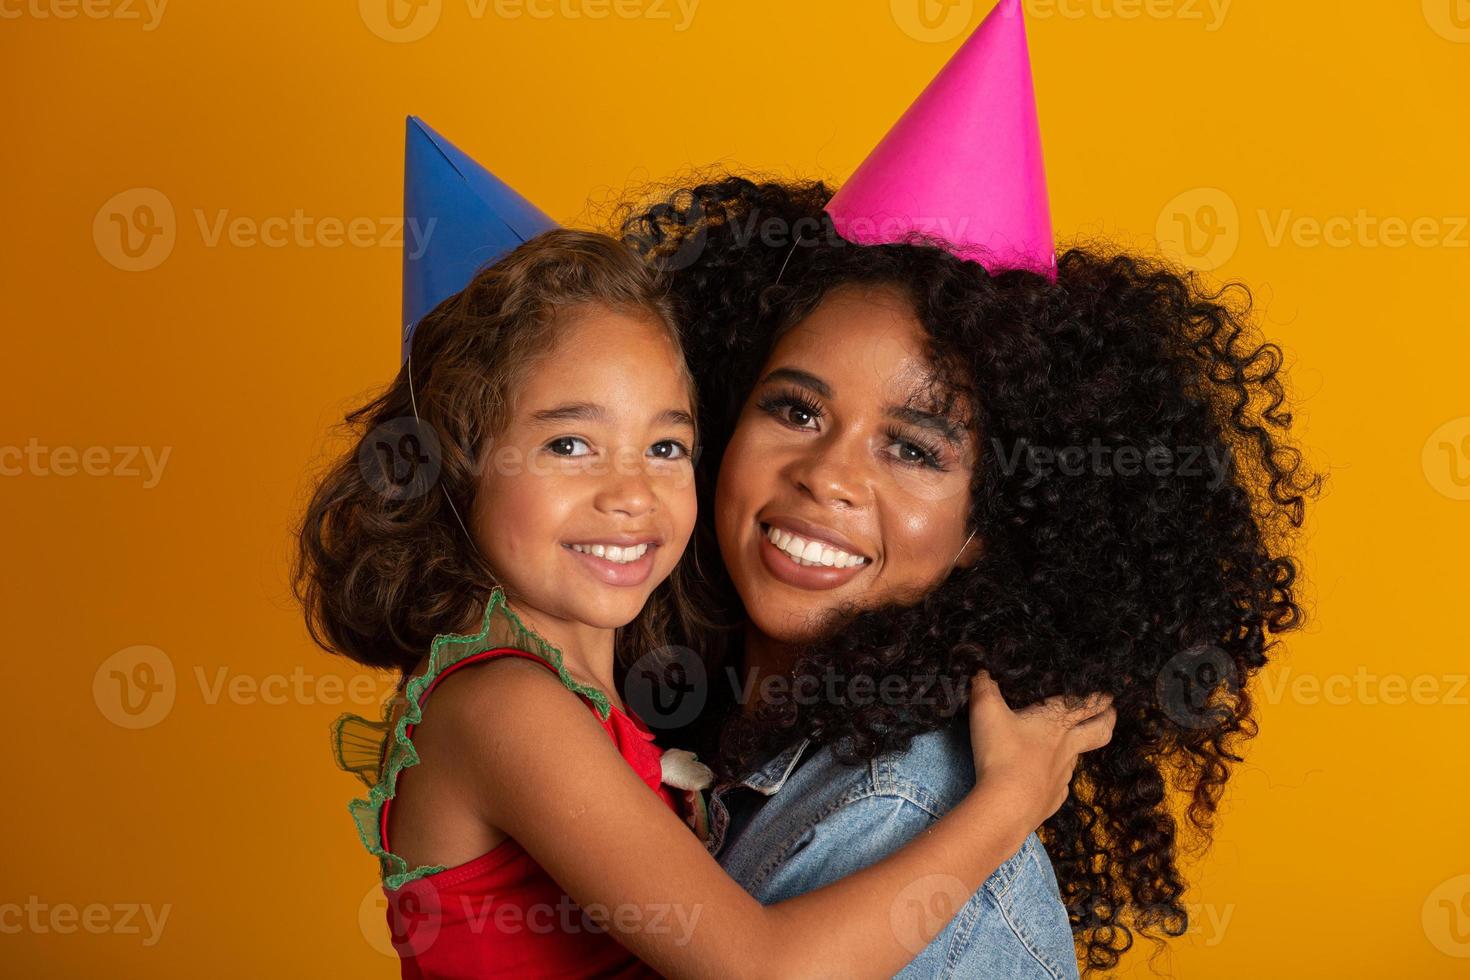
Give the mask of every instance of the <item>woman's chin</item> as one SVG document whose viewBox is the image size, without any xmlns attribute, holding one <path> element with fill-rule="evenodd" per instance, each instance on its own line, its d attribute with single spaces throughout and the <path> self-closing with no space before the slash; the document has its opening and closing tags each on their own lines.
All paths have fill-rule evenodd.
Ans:
<svg viewBox="0 0 1470 980">
<path fill-rule="evenodd" d="M 745 604 L 750 621 L 761 634 L 778 643 L 791 645 L 814 642 L 823 634 L 822 617 L 831 609 L 824 604 L 822 608 L 814 608 L 810 605 L 801 605 L 772 598 L 764 598 Z"/>
</svg>

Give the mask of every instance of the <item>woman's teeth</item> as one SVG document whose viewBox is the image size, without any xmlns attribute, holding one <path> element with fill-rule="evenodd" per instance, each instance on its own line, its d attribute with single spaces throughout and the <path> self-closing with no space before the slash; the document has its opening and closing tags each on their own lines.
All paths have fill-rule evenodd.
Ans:
<svg viewBox="0 0 1470 980">
<path fill-rule="evenodd" d="M 648 551 L 649 544 L 646 543 L 626 548 L 617 546 L 571 544 L 572 550 L 590 554 L 608 561 L 616 563 L 626 563 L 638 560 Z"/>
<path fill-rule="evenodd" d="M 866 563 L 868 559 L 852 554 L 817 541 L 805 539 L 775 527 L 769 527 L 767 533 L 768 539 L 797 563 L 804 566 L 825 566 L 839 569 L 858 566 Z"/>
</svg>

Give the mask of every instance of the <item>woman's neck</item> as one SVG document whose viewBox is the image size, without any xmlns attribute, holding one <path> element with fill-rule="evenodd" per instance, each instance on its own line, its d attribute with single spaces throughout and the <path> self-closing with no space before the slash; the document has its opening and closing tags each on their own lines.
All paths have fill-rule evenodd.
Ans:
<svg viewBox="0 0 1470 980">
<path fill-rule="evenodd" d="M 791 644 L 775 640 L 749 625 L 745 632 L 742 665 L 742 691 L 747 692 L 742 698 L 741 715 L 750 716 L 761 701 L 771 698 L 791 698 L 791 671 L 798 649 Z"/>
</svg>

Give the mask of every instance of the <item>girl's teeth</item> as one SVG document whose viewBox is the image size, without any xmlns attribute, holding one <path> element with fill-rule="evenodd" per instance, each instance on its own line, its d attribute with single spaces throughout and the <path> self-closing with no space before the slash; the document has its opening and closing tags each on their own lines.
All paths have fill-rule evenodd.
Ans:
<svg viewBox="0 0 1470 980">
<path fill-rule="evenodd" d="M 816 541 L 809 541 L 778 528 L 769 527 L 767 538 L 780 550 L 787 554 L 795 562 L 804 566 L 822 566 L 840 569 L 865 564 L 868 559 L 828 546 Z"/>
<path fill-rule="evenodd" d="M 647 542 L 639 545 L 627 547 L 596 545 L 583 545 L 575 544 L 571 546 L 573 550 L 594 555 L 596 557 L 615 563 L 626 563 L 638 560 L 646 553 L 649 547 Z"/>
</svg>

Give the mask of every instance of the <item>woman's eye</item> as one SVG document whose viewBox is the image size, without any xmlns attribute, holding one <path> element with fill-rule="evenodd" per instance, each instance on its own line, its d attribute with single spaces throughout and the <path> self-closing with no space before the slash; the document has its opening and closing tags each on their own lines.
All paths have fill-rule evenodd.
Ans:
<svg viewBox="0 0 1470 980">
<path fill-rule="evenodd" d="M 554 454 L 569 457 L 576 457 L 590 454 L 590 448 L 585 440 L 578 437 L 560 437 L 547 444 L 547 448 Z M 577 445 L 587 448 L 587 452 L 575 452 L 573 448 Z"/>
<path fill-rule="evenodd" d="M 936 447 L 925 445 L 890 431 L 889 436 L 897 450 L 894 454 L 901 462 L 911 465 L 919 465 L 939 470 L 945 469 L 941 451 Z"/>
<path fill-rule="evenodd" d="M 809 423 L 821 417 L 820 407 L 807 398 L 791 393 L 783 393 L 763 398 L 757 403 L 759 408 L 783 422 L 804 429 L 810 428 Z"/>
<path fill-rule="evenodd" d="M 650 454 L 656 458 L 668 460 L 676 460 L 690 457 L 690 449 L 681 442 L 674 440 L 664 440 L 653 445 L 650 449 Z"/>
</svg>

